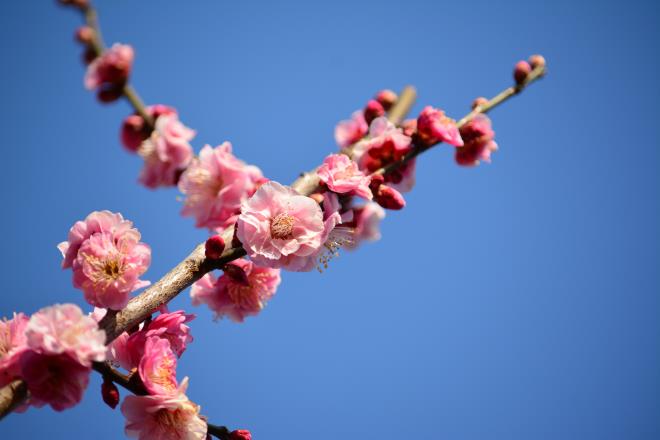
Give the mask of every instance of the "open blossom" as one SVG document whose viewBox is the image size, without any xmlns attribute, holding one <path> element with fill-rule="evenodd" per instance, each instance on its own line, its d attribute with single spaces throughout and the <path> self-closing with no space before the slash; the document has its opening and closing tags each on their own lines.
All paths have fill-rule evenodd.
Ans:
<svg viewBox="0 0 660 440">
<path fill-rule="evenodd" d="M 436 109 L 430 106 L 426 106 L 421 112 L 417 120 L 417 133 L 421 140 L 427 145 L 431 145 L 440 142 L 444 142 L 459 147 L 463 145 L 463 141 L 456 123 L 453 119 L 448 118 L 442 110 Z"/>
<path fill-rule="evenodd" d="M 124 307 L 128 301 L 130 292 L 150 284 L 138 278 L 147 270 L 151 260 L 151 252 L 149 246 L 139 241 L 141 237 L 130 221 L 124 220 L 121 214 L 104 211 L 91 213 L 84 221 L 77 221 L 69 232 L 68 241 L 59 244 L 58 246 L 64 257 L 62 268 L 72 267 L 74 286 L 83 290 L 86 301 L 95 306 L 118 310 Z"/>
<path fill-rule="evenodd" d="M 182 310 L 173 312 L 161 313 L 144 328 L 145 335 L 147 338 L 155 336 L 169 341 L 172 351 L 179 357 L 183 354 L 188 344 L 193 341 L 190 328 L 187 324 L 195 318 L 195 314 L 187 314 Z"/>
<path fill-rule="evenodd" d="M 363 241 L 375 241 L 380 240 L 381 236 L 379 227 L 381 222 L 385 217 L 385 211 L 381 206 L 374 202 L 369 202 L 361 207 L 353 209 L 353 221 L 346 226 L 353 228 L 353 240 L 346 246 L 350 249 L 354 249 Z"/>
<path fill-rule="evenodd" d="M 197 227 L 216 228 L 223 229 L 233 224 L 240 212 L 241 204 L 245 201 L 255 192 L 258 185 L 264 179 L 258 167 L 247 165 L 232 154 L 232 146 L 228 141 L 214 148 L 207 145 L 201 151 L 198 159 L 194 160 L 181 177 L 179 184 L 179 190 L 186 196 L 182 212 L 183 216 L 191 216 L 195 218 Z"/>
<path fill-rule="evenodd" d="M 20 357 L 28 348 L 25 333 L 29 318 L 22 313 L 14 313 L 13 318 L 9 320 L 5 319 L 0 320 L 0 388 L 20 377 Z"/>
<path fill-rule="evenodd" d="M 335 139 L 340 148 L 345 148 L 357 142 L 367 134 L 369 127 L 364 117 L 364 113 L 361 109 L 353 113 L 351 119 L 340 121 L 337 125 L 334 133 Z"/>
<path fill-rule="evenodd" d="M 120 134 L 120 139 L 124 147 L 131 152 L 136 153 L 141 144 L 150 136 L 151 130 L 142 116 L 138 114 L 131 114 L 125 118 L 122 124 Z M 160 116 L 168 114 L 178 114 L 174 108 L 161 104 L 157 104 L 146 107 L 146 112 L 155 120 Z"/>
<path fill-rule="evenodd" d="M 479 164 L 481 160 L 490 162 L 490 157 L 492 152 L 497 150 L 498 147 L 494 140 L 495 133 L 492 129 L 491 121 L 485 114 L 479 114 L 461 128 L 461 134 L 465 142 L 464 146 L 456 149 L 455 154 L 455 159 L 458 164 L 464 166 L 474 166 Z"/>
<path fill-rule="evenodd" d="M 402 159 L 411 149 L 412 138 L 404 134 L 401 129 L 396 127 L 384 117 L 378 117 L 371 123 L 368 136 L 356 144 L 353 151 L 353 159 L 357 162 L 360 169 L 367 173 L 371 173 L 387 165 Z M 386 181 L 393 187 L 402 192 L 410 191 L 415 184 L 415 161 L 414 159 L 386 176 Z"/>
<path fill-rule="evenodd" d="M 212 274 L 208 273 L 192 286 L 191 295 L 193 305 L 206 304 L 215 312 L 215 320 L 226 316 L 234 321 L 241 322 L 248 316 L 256 315 L 263 309 L 267 301 L 274 295 L 281 280 L 279 269 L 274 269 L 258 266 L 252 262 L 244 259 L 240 259 L 226 265 L 236 267 L 245 274 L 245 278 L 235 276 L 227 269 L 223 275 L 216 279 Z"/>
<path fill-rule="evenodd" d="M 187 379 L 184 379 L 177 393 L 171 395 L 127 396 L 121 406 L 121 410 L 126 419 L 125 432 L 127 436 L 141 440 L 205 440 L 207 432 L 206 422 L 199 415 L 200 407 L 192 402 L 186 397 L 185 392 L 187 385 Z"/>
<path fill-rule="evenodd" d="M 144 159 L 145 163 L 138 180 L 148 188 L 156 188 L 160 186 L 175 186 L 182 171 L 189 165 L 193 157 L 193 151 L 189 142 L 195 137 L 195 131 L 187 127 L 180 122 L 176 113 L 161 114 L 155 121 L 155 128 L 150 137 L 143 142 L 137 151 Z"/>
<path fill-rule="evenodd" d="M 321 208 L 312 198 L 301 195 L 291 188 L 272 181 L 261 186 L 250 199 L 243 203 L 237 226 L 237 235 L 252 260 L 259 266 L 275 268 L 283 268 L 294 271 L 312 270 L 313 266 L 309 267 L 309 260 L 317 254 L 332 229 L 336 223 L 325 221 Z"/>
<path fill-rule="evenodd" d="M 372 195 L 369 185 L 372 178 L 367 176 L 358 168 L 357 164 L 345 155 L 341 154 L 332 154 L 325 158 L 321 166 L 318 168 L 317 173 L 320 179 L 331 191 L 342 194 L 353 194 L 371 201 Z"/>
<path fill-rule="evenodd" d="M 155 337 L 148 337 L 146 340 L 143 357 L 140 361 L 138 371 L 144 385 L 148 392 L 152 395 L 172 395 L 178 392 L 178 384 L 176 378 L 177 359 L 171 348 L 168 340 Z"/>
<path fill-rule="evenodd" d="M 105 93 L 107 97 L 111 95 L 115 99 L 119 97 L 121 93 L 119 91 L 127 81 L 131 70 L 134 58 L 134 52 L 132 46 L 116 43 L 99 57 L 95 58 L 88 66 L 84 80 L 85 87 L 90 90 L 99 89 L 99 96 L 101 99 Z"/>
</svg>

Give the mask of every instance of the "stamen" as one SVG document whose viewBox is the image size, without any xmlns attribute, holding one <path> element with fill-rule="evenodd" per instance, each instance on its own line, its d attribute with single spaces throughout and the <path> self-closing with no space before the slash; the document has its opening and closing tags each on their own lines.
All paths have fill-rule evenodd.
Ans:
<svg viewBox="0 0 660 440">
<path fill-rule="evenodd" d="M 270 224 L 271 238 L 276 239 L 291 239 L 293 236 L 293 227 L 295 222 L 295 218 L 287 213 L 283 212 L 272 218 Z"/>
</svg>

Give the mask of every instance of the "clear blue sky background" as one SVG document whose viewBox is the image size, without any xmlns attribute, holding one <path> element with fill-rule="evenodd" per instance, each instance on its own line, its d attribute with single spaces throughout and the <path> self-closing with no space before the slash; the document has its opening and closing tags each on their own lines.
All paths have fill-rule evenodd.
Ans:
<svg viewBox="0 0 660 440">
<path fill-rule="evenodd" d="M 176 105 L 184 122 L 199 131 L 194 147 L 231 140 L 238 156 L 261 167 L 267 176 L 286 183 L 334 150 L 333 127 L 380 89 L 415 84 L 420 96 L 415 112 L 430 103 L 457 117 L 465 113 L 474 96 L 492 95 L 510 83 L 512 64 L 536 51 L 549 60 L 550 76 L 492 114 L 499 145 L 493 164 L 467 169 L 455 166 L 449 146 L 428 152 L 418 166 L 418 183 L 404 211 L 387 215 L 382 241 L 338 258 L 324 274 L 286 274 L 278 294 L 261 315 L 240 325 L 229 322 L 213 323 L 209 311 L 197 307 L 193 330 L 196 339 L 180 362 L 179 377 L 191 376 L 189 393 L 214 423 L 252 429 L 256 439 L 418 438 L 423 439 L 660 439 L 660 194 L 658 129 L 660 12 L 656 2 L 494 1 L 260 2 L 133 0 L 98 0 L 106 41 L 132 43 L 137 51 L 133 82 L 147 102 Z M 180 216 L 176 190 L 149 191 L 135 184 L 141 161 L 123 151 L 118 142 L 119 121 L 131 110 L 125 102 L 103 107 L 82 86 L 83 69 L 71 34 L 80 21 L 76 13 L 56 7 L 54 2 L 3 1 L 0 7 L 0 39 L 3 59 L 0 122 L 5 163 L 0 178 L 3 195 L 0 315 L 19 310 L 29 313 L 58 301 L 84 304 L 55 248 L 73 222 L 98 209 L 118 210 L 135 222 L 154 251 L 148 278 L 156 281 L 206 235 Z M 1 439 L 121 439 L 124 419 L 101 402 L 95 375 L 82 405 L 63 413 L 34 409 L 0 423 Z M 173 307 L 192 309 L 187 293 L 176 300 Z"/>
</svg>

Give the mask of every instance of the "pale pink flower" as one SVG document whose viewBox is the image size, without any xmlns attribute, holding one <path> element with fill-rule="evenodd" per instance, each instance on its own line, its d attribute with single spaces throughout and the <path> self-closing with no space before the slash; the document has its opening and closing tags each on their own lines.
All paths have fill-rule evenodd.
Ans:
<svg viewBox="0 0 660 440">
<path fill-rule="evenodd" d="M 90 90 L 103 86 L 116 86 L 123 85 L 127 80 L 131 70 L 134 58 L 134 49 L 129 45 L 115 43 L 112 47 L 108 49 L 100 56 L 90 63 L 87 69 L 84 81 L 86 88 Z"/>
<path fill-rule="evenodd" d="M 226 142 L 214 148 L 207 145 L 200 151 L 199 158 L 194 160 L 181 177 L 179 184 L 180 191 L 186 195 L 182 215 L 195 217 L 197 226 L 212 229 L 218 228 L 223 229 L 233 224 L 241 208 L 241 204 L 249 198 L 256 190 L 258 184 L 264 178 L 258 167 L 247 165 L 232 154 L 232 145 Z"/>
<path fill-rule="evenodd" d="M 27 339 L 25 333 L 29 318 L 22 313 L 14 313 L 13 318 L 9 320 L 5 319 L 0 320 L 0 388 L 20 377 L 20 356 L 28 349 L 27 344 Z"/>
<path fill-rule="evenodd" d="M 261 186 L 250 199 L 243 203 L 241 212 L 237 224 L 237 236 L 254 262 L 260 266 L 298 271 L 302 270 L 300 257 L 304 258 L 316 253 L 324 242 L 324 237 L 327 233 L 321 208 L 312 198 L 301 195 L 291 188 L 272 181 Z"/>
<path fill-rule="evenodd" d="M 91 367 L 82 365 L 76 358 L 72 357 L 66 352 L 59 354 L 46 354 L 29 350 L 22 354 L 20 359 L 22 376 L 28 387 L 30 394 L 30 404 L 37 407 L 49 404 L 54 410 L 59 411 L 69 408 L 79 403 L 88 384 Z"/>
<path fill-rule="evenodd" d="M 243 259 L 233 261 L 226 266 L 233 266 L 244 273 L 245 278 L 234 276 L 231 271 L 226 270 L 224 274 L 217 279 L 209 272 L 191 287 L 191 296 L 193 305 L 206 304 L 214 311 L 216 320 L 226 316 L 236 322 L 242 322 L 246 317 L 258 314 L 275 293 L 281 280 L 279 269 L 274 269 L 256 266 L 253 262 Z"/>
<path fill-rule="evenodd" d="M 138 180 L 145 186 L 152 189 L 161 186 L 175 186 L 180 175 L 193 159 L 193 151 L 189 142 L 195 135 L 195 131 L 185 126 L 180 122 L 176 113 L 161 114 L 156 120 L 154 130 L 149 138 L 145 140 L 138 149 L 138 153 L 144 158 L 145 163 Z"/>
<path fill-rule="evenodd" d="M 179 357 L 183 354 L 188 344 L 193 341 L 190 328 L 186 323 L 190 322 L 195 318 L 195 314 L 187 314 L 182 310 L 168 313 L 162 313 L 150 322 L 143 330 L 147 338 L 154 336 L 168 340 L 171 346 L 172 351 Z"/>
<path fill-rule="evenodd" d="M 148 392 L 153 395 L 172 395 L 178 393 L 178 384 L 176 378 L 177 359 L 171 348 L 168 340 L 159 338 L 154 336 L 146 339 L 143 358 L 140 361 L 138 371 L 144 385 Z"/>
<path fill-rule="evenodd" d="M 129 335 L 127 332 L 123 332 L 109 344 L 108 348 L 107 357 L 110 362 L 123 368 L 128 371 L 130 371 L 138 366 L 143 353 L 145 337 L 141 337 L 138 341 L 136 337 L 130 338 L 138 332 Z"/>
<path fill-rule="evenodd" d="M 417 133 L 422 142 L 429 146 L 439 142 L 444 142 L 459 147 L 464 144 L 455 121 L 445 115 L 444 111 L 427 106 L 421 112 L 417 120 Z"/>
<path fill-rule="evenodd" d="M 481 160 L 489 163 L 492 151 L 497 151 L 498 147 L 494 140 L 495 133 L 492 129 L 491 121 L 485 114 L 479 114 L 461 128 L 461 134 L 465 142 L 464 146 L 456 149 L 455 155 L 455 159 L 458 164 L 464 166 L 475 166 L 479 164 Z"/>
<path fill-rule="evenodd" d="M 35 352 L 46 355 L 55 355 L 66 354 L 81 365 L 89 368 L 94 360 L 98 362 L 105 360 L 106 352 L 105 341 L 106 337 L 104 332 L 98 328 L 97 322 L 90 316 L 83 313 L 81 309 L 75 304 L 58 304 L 40 310 L 31 316 L 25 331 L 28 347 Z"/>
<path fill-rule="evenodd" d="M 385 217 L 385 211 L 381 206 L 374 202 L 369 202 L 361 207 L 353 209 L 354 214 L 353 221 L 346 226 L 353 227 L 353 241 L 346 246 L 351 249 L 355 248 L 363 241 L 375 241 L 380 240 L 381 236 L 379 227 L 381 222 Z"/>
<path fill-rule="evenodd" d="M 126 419 L 125 432 L 127 436 L 141 440 L 206 440 L 207 424 L 199 415 L 200 407 L 189 400 L 185 395 L 185 390 L 187 386 L 187 379 L 184 380 L 179 388 L 179 393 L 168 396 L 127 396 L 122 403 L 121 410 Z"/>
<path fill-rule="evenodd" d="M 367 134 L 369 127 L 364 117 L 364 113 L 361 109 L 353 113 L 351 119 L 340 121 L 337 125 L 334 133 L 335 139 L 340 148 L 345 148 L 357 142 Z"/>
<path fill-rule="evenodd" d="M 387 165 L 400 160 L 411 150 L 412 140 L 410 136 L 405 135 L 401 129 L 396 127 L 384 117 L 378 117 L 371 123 L 368 136 L 356 144 L 353 150 L 353 159 L 364 172 L 370 174 Z M 394 172 L 388 174 L 385 181 L 391 184 L 391 186 L 402 192 L 410 191 L 415 184 L 415 161 L 414 159 Z"/>
<path fill-rule="evenodd" d="M 368 200 L 372 200 L 372 194 L 369 185 L 372 179 L 366 175 L 358 168 L 357 164 L 345 155 L 341 154 L 332 154 L 325 158 L 321 166 L 318 168 L 317 173 L 320 179 L 331 191 L 341 194 L 350 194 L 359 196 Z"/>
</svg>

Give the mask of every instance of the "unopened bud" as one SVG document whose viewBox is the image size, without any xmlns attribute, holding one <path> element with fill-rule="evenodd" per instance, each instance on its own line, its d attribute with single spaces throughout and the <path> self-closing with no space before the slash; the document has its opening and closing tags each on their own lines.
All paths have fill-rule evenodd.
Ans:
<svg viewBox="0 0 660 440">
<path fill-rule="evenodd" d="M 124 147 L 131 152 L 135 153 L 138 149 L 144 140 L 148 138 L 149 134 L 144 120 L 141 116 L 133 114 L 135 115 L 130 115 L 124 119 L 121 129 L 120 136 L 121 141 Z"/>
<path fill-rule="evenodd" d="M 76 7 L 80 9 L 86 9 L 89 5 L 89 1 L 87 0 L 58 0 L 59 3 L 64 6 L 69 6 Z"/>
<path fill-rule="evenodd" d="M 472 107 L 471 105 L 472 110 L 476 109 L 478 107 L 486 104 L 487 102 L 488 104 L 488 99 L 484 97 L 477 97 L 472 103 Z"/>
<path fill-rule="evenodd" d="M 384 183 L 384 176 L 381 174 L 372 174 L 371 176 L 371 180 L 369 185 L 370 189 L 371 190 L 373 195 L 376 195 L 380 186 Z"/>
<path fill-rule="evenodd" d="M 89 65 L 93 61 L 95 60 L 97 56 L 96 52 L 91 46 L 87 46 L 83 52 L 81 57 L 83 62 L 85 65 Z"/>
<path fill-rule="evenodd" d="M 76 30 L 75 35 L 75 39 L 82 44 L 89 45 L 93 42 L 95 33 L 91 27 L 87 26 L 81 26 Z"/>
<path fill-rule="evenodd" d="M 532 69 L 530 65 L 527 61 L 520 61 L 515 65 L 513 77 L 517 85 L 521 84 L 526 80 Z"/>
<path fill-rule="evenodd" d="M 123 87 L 113 86 L 114 87 L 109 87 L 98 90 L 97 95 L 98 100 L 103 103 L 109 103 L 113 102 L 117 100 L 122 96 L 123 92 Z"/>
<path fill-rule="evenodd" d="M 219 234 L 211 237 L 206 241 L 205 246 L 205 255 L 207 259 L 219 259 L 222 255 L 224 251 L 225 245 L 224 239 Z"/>
<path fill-rule="evenodd" d="M 395 210 L 399 210 L 406 206 L 406 202 L 401 193 L 393 188 L 383 184 L 379 187 L 377 192 L 375 195 L 375 201 L 381 206 L 386 209 Z"/>
<path fill-rule="evenodd" d="M 109 378 L 105 377 L 104 378 L 101 388 L 102 397 L 104 402 L 114 410 L 118 404 L 120 399 L 119 392 L 115 384 Z"/>
<path fill-rule="evenodd" d="M 229 436 L 229 440 L 250 440 L 252 439 L 250 431 L 246 430 L 236 430 L 231 432 Z"/>
<path fill-rule="evenodd" d="M 391 90 L 387 89 L 381 91 L 376 95 L 375 99 L 381 104 L 385 111 L 389 111 L 390 109 L 398 99 L 397 94 Z"/>
<path fill-rule="evenodd" d="M 535 54 L 530 57 L 528 61 L 532 68 L 535 69 L 538 67 L 545 67 L 546 63 L 546 61 L 544 57 L 543 56 L 539 54 Z"/>
<path fill-rule="evenodd" d="M 250 286 L 249 280 L 247 275 L 243 269 L 237 265 L 229 263 L 222 268 L 224 273 L 235 282 L 244 286 Z"/>
<path fill-rule="evenodd" d="M 367 104 L 364 110 L 364 117 L 367 124 L 371 124 L 372 121 L 378 117 L 385 115 L 385 110 L 380 102 L 374 100 L 370 100 Z"/>
</svg>

